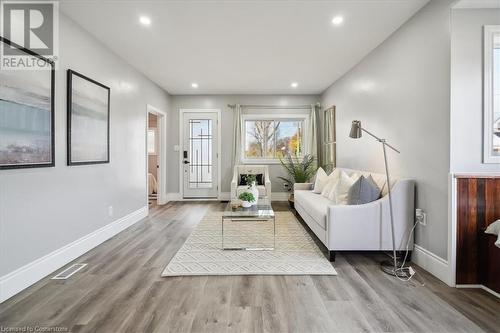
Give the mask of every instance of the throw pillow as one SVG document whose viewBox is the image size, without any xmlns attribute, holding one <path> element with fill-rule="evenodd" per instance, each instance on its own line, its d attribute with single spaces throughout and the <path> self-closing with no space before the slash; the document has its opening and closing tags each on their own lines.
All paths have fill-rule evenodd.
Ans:
<svg viewBox="0 0 500 333">
<path fill-rule="evenodd" d="M 336 179 L 333 183 L 332 181 L 332 185 L 330 188 L 329 192 L 326 197 L 335 204 L 336 202 L 336 187 L 337 187 L 339 183 L 339 179 Z"/>
<path fill-rule="evenodd" d="M 254 175 L 256 178 L 256 185 L 264 185 L 263 176 L 263 174 L 254 174 Z M 247 185 L 246 178 L 249 174 L 240 174 L 239 186 L 242 186 Z"/>
<path fill-rule="evenodd" d="M 330 175 L 327 175 L 325 171 L 320 167 L 317 171 L 316 177 L 315 178 L 315 182 L 313 190 L 314 193 L 322 193 L 323 190 L 330 180 L 335 176 L 333 171 Z"/>
<path fill-rule="evenodd" d="M 359 175 L 355 174 L 350 177 L 345 171 L 341 171 L 339 180 L 335 187 L 333 191 L 335 193 L 330 195 L 330 198 L 335 199 L 331 201 L 333 201 L 337 204 L 347 204 L 347 198 L 349 190 L 356 181 Z"/>
<path fill-rule="evenodd" d="M 489 225 L 485 231 L 485 233 L 495 235 L 500 235 L 500 220 L 497 220 Z"/>
<path fill-rule="evenodd" d="M 334 188 L 336 187 L 339 180 L 333 178 L 329 180 L 329 181 L 324 187 L 322 193 L 321 191 L 321 195 L 328 199 L 332 200 L 331 197 L 333 191 L 334 193 Z"/>
<path fill-rule="evenodd" d="M 329 176 L 330 177 L 333 179 L 338 180 L 340 177 L 340 169 L 336 168 L 335 168 Z"/>
<path fill-rule="evenodd" d="M 489 225 L 485 231 L 485 233 L 496 235 L 497 235 L 497 239 L 494 244 L 498 247 L 500 248 L 500 220 L 497 220 Z"/>
<path fill-rule="evenodd" d="M 377 200 L 380 196 L 380 190 L 373 179 L 371 175 L 367 178 L 362 175 L 351 187 L 348 192 L 347 201 L 347 205 L 356 205 L 365 204 Z"/>
</svg>

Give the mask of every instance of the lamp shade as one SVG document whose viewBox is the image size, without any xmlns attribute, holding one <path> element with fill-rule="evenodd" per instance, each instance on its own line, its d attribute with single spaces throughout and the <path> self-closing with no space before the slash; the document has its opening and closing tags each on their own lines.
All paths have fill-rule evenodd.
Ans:
<svg viewBox="0 0 500 333">
<path fill-rule="evenodd" d="M 361 122 L 357 120 L 353 120 L 349 136 L 352 138 L 360 138 L 362 137 Z"/>
</svg>

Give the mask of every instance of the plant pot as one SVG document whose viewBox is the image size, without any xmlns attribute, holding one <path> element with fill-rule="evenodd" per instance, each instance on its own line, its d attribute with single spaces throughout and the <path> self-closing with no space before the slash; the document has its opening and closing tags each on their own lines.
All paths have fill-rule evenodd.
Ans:
<svg viewBox="0 0 500 333">
<path fill-rule="evenodd" d="M 248 208 L 252 206 L 252 203 L 247 201 L 242 201 L 242 207 L 244 208 Z"/>
</svg>

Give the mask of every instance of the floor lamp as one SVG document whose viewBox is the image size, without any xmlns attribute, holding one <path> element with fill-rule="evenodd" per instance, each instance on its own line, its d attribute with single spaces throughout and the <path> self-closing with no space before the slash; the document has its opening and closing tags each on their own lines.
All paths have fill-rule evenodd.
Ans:
<svg viewBox="0 0 500 333">
<path fill-rule="evenodd" d="M 381 264 L 381 268 L 385 273 L 399 277 L 406 278 L 409 276 L 407 269 L 402 267 L 398 267 L 398 263 L 396 253 L 395 241 L 394 224 L 391 190 L 389 172 L 387 158 L 386 147 L 392 148 L 391 149 L 399 154 L 401 152 L 395 148 L 387 143 L 385 139 L 380 138 L 363 128 L 362 128 L 360 120 L 353 120 L 349 136 L 352 138 L 357 139 L 362 137 L 362 132 L 366 133 L 375 139 L 382 144 L 384 157 L 385 169 L 388 192 L 391 228 L 392 237 L 393 257 L 393 261 L 383 261 Z"/>
</svg>

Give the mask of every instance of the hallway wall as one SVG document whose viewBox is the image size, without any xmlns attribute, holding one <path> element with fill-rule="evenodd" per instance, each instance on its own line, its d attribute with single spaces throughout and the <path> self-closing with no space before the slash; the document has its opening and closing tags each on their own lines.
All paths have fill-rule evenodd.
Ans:
<svg viewBox="0 0 500 333">
<path fill-rule="evenodd" d="M 90 35 L 62 13 L 60 13 L 59 68 L 56 73 L 55 110 L 55 167 L 45 168 L 6 170 L 0 171 L 0 284 L 13 277 L 9 274 L 41 258 L 130 214 L 147 207 L 146 194 L 146 153 L 145 149 L 146 107 L 147 103 L 166 111 L 170 102 L 169 94 L 152 82 Z M 70 68 L 111 87 L 110 116 L 110 164 L 66 166 L 66 71 Z"/>
</svg>

